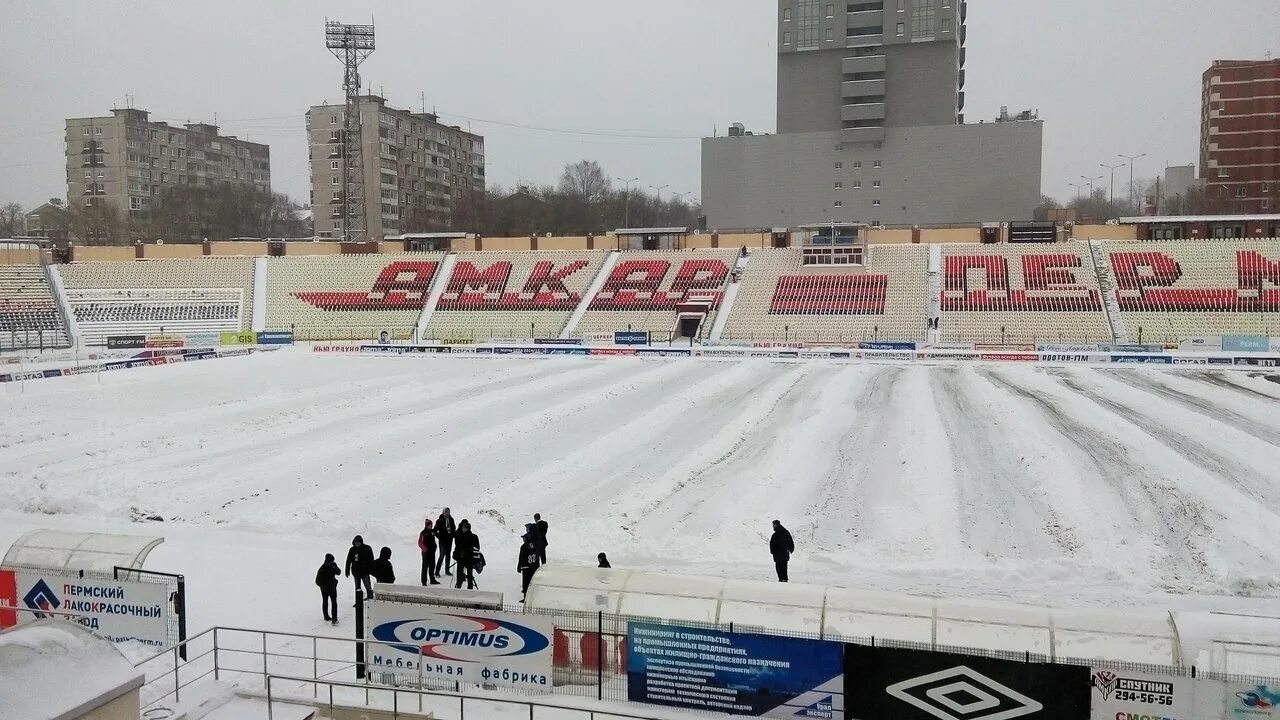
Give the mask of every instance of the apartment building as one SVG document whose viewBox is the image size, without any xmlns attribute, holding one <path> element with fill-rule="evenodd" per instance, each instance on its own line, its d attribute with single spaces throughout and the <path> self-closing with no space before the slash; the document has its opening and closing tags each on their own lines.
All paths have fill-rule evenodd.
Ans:
<svg viewBox="0 0 1280 720">
<path fill-rule="evenodd" d="M 1280 59 L 1258 61 L 1218 60 L 1202 75 L 1201 174 L 1210 197 L 1227 202 L 1233 212 L 1241 214 L 1269 213 L 1280 210 Z"/>
<path fill-rule="evenodd" d="M 365 193 L 365 239 L 377 239 L 402 234 L 414 223 L 428 222 L 437 227 L 448 227 L 456 204 L 485 189 L 484 137 L 440 122 L 437 115 L 392 108 L 382 96 L 365 96 L 360 103 Z M 307 114 L 312 207 L 315 231 L 322 239 L 343 237 L 341 210 L 342 159 L 341 140 L 345 105 L 320 105 L 311 107 Z"/>
<path fill-rule="evenodd" d="M 69 205 L 107 205 L 124 212 L 142 212 L 152 208 L 166 189 L 182 186 L 209 187 L 226 183 L 267 191 L 271 188 L 269 146 L 219 134 L 216 124 L 190 123 L 180 126 L 150 121 L 148 110 L 114 109 L 111 116 L 66 119 L 66 140 L 67 201 Z"/>
</svg>

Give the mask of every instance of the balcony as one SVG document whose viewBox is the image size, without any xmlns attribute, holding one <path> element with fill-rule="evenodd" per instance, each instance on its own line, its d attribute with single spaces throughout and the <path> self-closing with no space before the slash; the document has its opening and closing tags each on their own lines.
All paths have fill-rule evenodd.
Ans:
<svg viewBox="0 0 1280 720">
<path fill-rule="evenodd" d="M 886 90 L 886 79 L 873 80 L 847 81 L 842 83 L 842 96 L 848 104 L 856 98 L 867 97 L 884 97 Z"/>
<path fill-rule="evenodd" d="M 846 104 L 842 106 L 841 117 L 843 121 L 874 120 L 885 118 L 886 110 L 885 102 L 875 102 L 873 103 L 863 103 L 859 104 L 855 103 Z"/>
<path fill-rule="evenodd" d="M 871 9 L 863 11 L 853 11 L 848 14 L 848 22 L 851 27 L 861 28 L 874 27 L 878 32 L 883 26 L 883 8 L 878 9 Z"/>
<path fill-rule="evenodd" d="M 879 46 L 883 45 L 884 38 L 882 28 L 877 27 L 875 28 L 850 28 L 847 32 L 846 47 L 850 48 Z"/>
<path fill-rule="evenodd" d="M 845 75 L 854 75 L 859 73 L 876 72 L 886 72 L 887 68 L 886 56 L 882 54 L 844 58 L 842 62 L 842 70 Z"/>
</svg>

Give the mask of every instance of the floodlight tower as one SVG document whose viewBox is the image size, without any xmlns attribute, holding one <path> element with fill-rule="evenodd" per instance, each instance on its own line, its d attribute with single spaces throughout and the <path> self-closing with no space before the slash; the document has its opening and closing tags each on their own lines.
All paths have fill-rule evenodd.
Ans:
<svg viewBox="0 0 1280 720">
<path fill-rule="evenodd" d="M 367 201 L 364 172 L 362 131 L 360 105 L 360 77 L 358 71 L 360 64 L 371 55 L 375 48 L 373 25 L 351 25 L 325 20 L 325 45 L 344 66 L 345 109 L 341 134 L 342 163 L 341 210 L 343 221 L 343 239 L 348 242 L 362 240 L 366 230 L 366 209 Z"/>
</svg>

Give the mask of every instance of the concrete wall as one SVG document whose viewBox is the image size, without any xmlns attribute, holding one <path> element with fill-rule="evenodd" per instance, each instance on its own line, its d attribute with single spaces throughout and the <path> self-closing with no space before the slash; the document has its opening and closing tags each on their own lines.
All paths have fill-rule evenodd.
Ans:
<svg viewBox="0 0 1280 720">
<path fill-rule="evenodd" d="M 913 233 L 911 229 L 887 229 L 883 230 L 869 230 L 867 234 L 867 240 L 868 244 L 884 245 L 885 244 L 908 244 L 912 242 L 913 237 Z"/>
<path fill-rule="evenodd" d="M 579 251 L 587 249 L 587 240 L 586 236 L 577 236 L 573 237 L 542 237 L 538 238 L 538 250 L 542 251 L 546 250 Z M 525 245 L 522 249 L 528 249 L 529 242 L 526 237 Z"/>
<path fill-rule="evenodd" d="M 889 129 L 881 148 L 868 144 L 843 145 L 839 152 L 840 133 L 818 132 L 785 135 L 704 139 L 702 150 L 702 196 L 708 227 L 734 228 L 795 226 L 836 221 L 892 225 L 959 224 L 1029 219 L 1040 196 L 1042 123 L 1038 122 L 927 126 Z"/>
<path fill-rule="evenodd" d="M 96 709 L 79 716 L 76 720 L 138 720 L 140 709 L 139 691 L 135 689 Z"/>
<path fill-rule="evenodd" d="M 841 118 L 843 70 L 842 60 L 847 51 L 840 49 L 790 53 L 779 55 L 777 86 L 777 125 L 779 133 L 803 133 L 840 130 L 842 123 Z"/>
<path fill-rule="evenodd" d="M 268 244 L 264 242 L 256 242 L 242 241 L 236 242 L 226 241 L 224 242 L 211 242 L 211 255 L 220 256 L 249 256 L 256 257 L 268 255 Z"/>
<path fill-rule="evenodd" d="M 26 265 L 39 264 L 41 259 L 41 251 L 37 248 L 26 246 L 18 247 L 7 244 L 0 244 L 0 265 Z"/>
<path fill-rule="evenodd" d="M 890 45 L 885 46 L 887 91 L 885 126 L 889 128 L 955 124 L 957 115 L 958 45 L 954 42 L 926 42 L 912 44 Z"/>
<path fill-rule="evenodd" d="M 937 229 L 922 229 L 920 241 L 923 244 L 940 244 L 955 243 L 976 244 L 981 242 L 981 235 L 980 228 L 974 227 L 972 228 Z"/>
<path fill-rule="evenodd" d="M 299 242 L 297 243 L 287 243 L 285 247 L 285 252 L 286 256 L 324 256 L 341 254 L 341 244 L 336 242 Z"/>
<path fill-rule="evenodd" d="M 1098 240 L 1109 240 L 1132 241 L 1137 240 L 1138 225 L 1088 225 L 1076 224 L 1070 234 L 1072 238 L 1079 241 Z"/>
<path fill-rule="evenodd" d="M 136 253 L 134 245 L 122 246 L 84 246 L 74 246 L 74 261 L 130 261 L 136 259 Z"/>
<path fill-rule="evenodd" d="M 148 259 L 167 259 L 203 257 L 203 246 L 199 244 L 175 244 L 153 245 L 144 245 L 144 257 Z"/>
</svg>

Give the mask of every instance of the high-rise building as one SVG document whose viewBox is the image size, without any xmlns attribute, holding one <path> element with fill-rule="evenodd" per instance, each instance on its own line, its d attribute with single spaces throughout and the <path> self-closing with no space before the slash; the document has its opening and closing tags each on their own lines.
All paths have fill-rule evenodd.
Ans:
<svg viewBox="0 0 1280 720">
<path fill-rule="evenodd" d="M 268 146 L 221 135 L 216 124 L 190 123 L 180 127 L 149 120 L 149 112 L 137 109 L 114 109 L 111 116 L 66 119 L 66 160 L 68 205 L 108 205 L 125 212 L 141 212 L 152 208 L 166 188 L 185 186 L 240 185 L 270 191 L 270 156 Z"/>
<path fill-rule="evenodd" d="M 436 227 L 448 227 L 453 220 L 452 212 L 467 196 L 485 192 L 484 137 L 440 122 L 437 115 L 389 108 L 384 98 L 371 95 L 360 99 L 365 188 L 368 196 L 365 205 L 365 239 L 375 240 L 404 233 L 411 220 L 426 222 Z M 342 238 L 341 211 L 342 156 L 341 147 L 344 105 L 312 106 L 307 114 L 313 219 L 318 237 Z"/>
<path fill-rule="evenodd" d="M 957 0 L 779 0 L 777 31 L 777 135 L 750 134 L 735 126 L 729 136 L 703 139 L 703 205 L 709 227 L 756 228 L 854 222 L 891 225 L 957 223 L 1028 219 L 1039 199 L 1043 126 L 1034 113 L 1001 113 L 991 121 L 965 124 L 964 105 L 967 3 Z"/>
<path fill-rule="evenodd" d="M 1202 77 L 1201 174 L 1210 198 L 1228 205 L 1233 211 L 1242 214 L 1280 211 L 1280 59 L 1260 61 L 1216 60 Z"/>
</svg>

